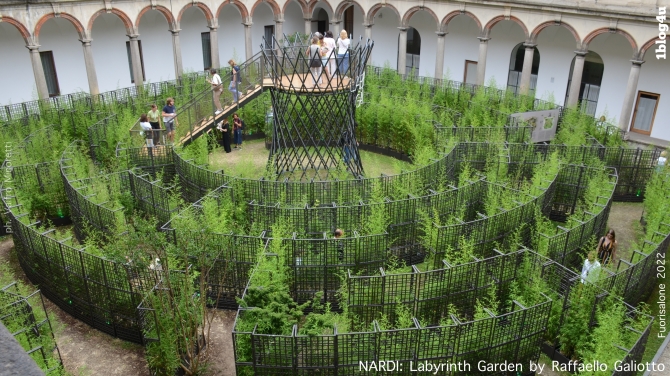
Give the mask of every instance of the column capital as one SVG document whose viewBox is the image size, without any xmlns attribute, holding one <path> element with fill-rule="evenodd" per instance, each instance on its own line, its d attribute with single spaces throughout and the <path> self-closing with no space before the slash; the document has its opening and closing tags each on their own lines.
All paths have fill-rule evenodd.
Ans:
<svg viewBox="0 0 670 376">
<path fill-rule="evenodd" d="M 35 45 L 26 45 L 25 47 L 31 51 L 38 51 L 41 46 L 39 45 L 33 44 Z"/>
<path fill-rule="evenodd" d="M 589 51 L 579 50 L 575 50 L 574 52 L 576 56 L 580 57 L 584 57 L 588 52 Z"/>
<path fill-rule="evenodd" d="M 640 66 L 644 63 L 646 62 L 644 60 L 640 60 L 634 59 L 632 60 L 631 61 L 632 65 L 640 67 L 638 66 Z"/>
<path fill-rule="evenodd" d="M 211 30 L 209 31 L 213 31 L 215 32 L 218 28 L 218 26 L 209 26 L 207 27 Z"/>
<path fill-rule="evenodd" d="M 448 32 L 438 31 L 434 32 L 436 33 L 438 37 L 444 37 L 447 33 L 448 35 Z"/>
<path fill-rule="evenodd" d="M 90 46 L 92 41 L 92 39 L 80 39 L 80 43 L 81 41 L 84 46 Z"/>
<path fill-rule="evenodd" d="M 242 24 L 246 27 L 250 27 L 254 24 L 251 22 L 242 22 Z"/>
<path fill-rule="evenodd" d="M 173 29 L 169 30 L 173 35 L 178 35 L 181 30 L 182 29 Z"/>
<path fill-rule="evenodd" d="M 373 23 L 367 24 L 363 23 L 365 24 L 361 24 L 365 27 L 363 28 L 370 28 L 374 25 Z"/>
<path fill-rule="evenodd" d="M 487 43 L 491 38 L 489 37 L 477 37 L 481 43 Z"/>
<path fill-rule="evenodd" d="M 398 29 L 402 32 L 406 32 L 409 28 L 410 27 L 406 27 L 402 26 L 404 27 L 398 27 Z"/>
<path fill-rule="evenodd" d="M 532 43 L 525 43 L 523 44 L 526 49 L 534 49 L 537 45 L 538 44 Z"/>
<path fill-rule="evenodd" d="M 137 40 L 139 36 L 139 34 L 127 34 L 127 35 L 131 41 L 133 40 Z"/>
<path fill-rule="evenodd" d="M 303 17 L 303 20 L 307 22 L 309 21 L 310 22 L 312 21 L 312 17 Z"/>
</svg>

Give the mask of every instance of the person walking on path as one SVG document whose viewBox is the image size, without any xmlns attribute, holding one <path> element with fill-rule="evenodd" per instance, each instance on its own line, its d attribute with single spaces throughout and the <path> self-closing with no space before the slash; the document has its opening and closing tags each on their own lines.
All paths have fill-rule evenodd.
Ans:
<svg viewBox="0 0 670 376">
<path fill-rule="evenodd" d="M 597 248 L 598 256 L 601 265 L 606 266 L 610 264 L 615 260 L 615 256 L 617 245 L 616 237 L 614 229 L 609 229 L 606 235 L 600 238 Z"/>
<path fill-rule="evenodd" d="M 148 119 L 152 129 L 154 146 L 160 145 L 160 129 L 161 131 L 160 122 L 160 118 L 161 114 L 157 109 L 157 105 L 152 103 L 151 110 L 147 114 Z"/>
<path fill-rule="evenodd" d="M 231 67 L 231 81 L 228 89 L 233 95 L 233 102 L 237 102 L 239 98 L 240 94 L 238 88 L 238 84 L 241 83 L 240 67 L 239 67 L 232 58 L 228 62 Z"/>
<path fill-rule="evenodd" d="M 234 141 L 235 145 L 236 143 L 235 149 L 237 150 L 241 150 L 242 148 L 242 131 L 244 127 L 244 122 L 239 116 L 237 113 L 234 113 L 233 116 Z"/>
<path fill-rule="evenodd" d="M 163 121 L 167 132 L 167 136 L 168 142 L 172 144 L 174 141 L 174 134 L 176 126 L 175 121 L 176 123 L 176 109 L 174 105 L 174 99 L 169 97 L 166 101 L 166 105 L 164 106 L 162 111 Z"/>
<path fill-rule="evenodd" d="M 230 153 L 231 151 L 230 134 L 230 125 L 228 121 L 228 118 L 225 118 L 222 122 L 217 125 L 217 129 L 222 133 L 222 144 L 226 153 Z"/>
<path fill-rule="evenodd" d="M 597 280 L 598 270 L 601 266 L 598 260 L 596 260 L 596 251 L 591 251 L 588 255 L 584 262 L 581 274 L 581 283 L 585 283 L 585 281 L 592 281 Z"/>
<path fill-rule="evenodd" d="M 212 75 L 211 80 L 207 80 L 210 84 L 212 88 L 213 94 L 213 100 L 216 107 L 215 115 L 217 115 L 223 111 L 220 101 L 220 97 L 223 90 L 222 81 L 220 77 L 217 73 L 216 69 L 211 69 L 211 73 Z"/>
</svg>

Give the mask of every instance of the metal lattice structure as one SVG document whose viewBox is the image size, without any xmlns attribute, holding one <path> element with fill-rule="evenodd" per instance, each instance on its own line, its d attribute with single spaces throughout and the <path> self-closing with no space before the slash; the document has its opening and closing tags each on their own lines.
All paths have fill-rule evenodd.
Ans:
<svg viewBox="0 0 670 376">
<path fill-rule="evenodd" d="M 309 43 L 297 38 L 292 42 L 286 35 L 281 44 L 273 37 L 273 41 L 263 41 L 262 48 L 266 70 L 272 83 L 269 88 L 274 112 L 272 146 L 268 162 L 278 176 L 307 180 L 332 175 L 329 171 L 333 169 L 345 169 L 357 177 L 364 175 L 360 159 L 355 134 L 355 117 L 356 99 L 364 81 L 365 66 L 372 50 L 374 41 L 360 41 L 348 50 L 348 57 L 338 60 L 334 49 L 326 56 L 310 55 Z M 328 73 L 324 72 L 327 66 L 337 71 Z"/>
</svg>

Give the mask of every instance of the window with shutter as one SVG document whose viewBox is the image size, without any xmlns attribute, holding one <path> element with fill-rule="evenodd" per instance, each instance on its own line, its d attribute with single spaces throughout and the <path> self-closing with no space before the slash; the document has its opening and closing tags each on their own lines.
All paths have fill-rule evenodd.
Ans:
<svg viewBox="0 0 670 376">
<path fill-rule="evenodd" d="M 201 35 L 203 58 L 204 71 L 212 68 L 211 49 L 210 32 L 202 32 Z"/>
<path fill-rule="evenodd" d="M 40 56 L 46 81 L 48 91 L 50 97 L 60 96 L 60 92 L 58 80 L 55 65 L 54 59 L 52 51 L 41 51 Z"/>
</svg>

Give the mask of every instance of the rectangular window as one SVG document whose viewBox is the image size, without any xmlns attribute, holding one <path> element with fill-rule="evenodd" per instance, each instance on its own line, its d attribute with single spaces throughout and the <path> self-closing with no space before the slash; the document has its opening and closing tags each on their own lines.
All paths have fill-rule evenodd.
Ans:
<svg viewBox="0 0 670 376">
<path fill-rule="evenodd" d="M 268 49 L 272 49 L 273 47 L 274 26 L 275 25 L 268 25 L 264 27 L 265 48 Z"/>
<path fill-rule="evenodd" d="M 130 44 L 130 41 L 126 41 L 126 47 L 128 59 L 131 82 L 131 83 L 135 83 L 134 78 L 132 60 L 132 56 Z M 141 67 L 142 71 L 142 78 L 144 82 L 145 76 L 146 78 L 143 60 L 143 54 L 142 45 L 140 40 L 138 40 L 138 46 L 140 58 Z"/>
<path fill-rule="evenodd" d="M 201 36 L 203 59 L 204 70 L 212 69 L 211 51 L 210 32 L 202 32 Z"/>
<path fill-rule="evenodd" d="M 652 128 L 658 104 L 660 98 L 660 94 L 658 94 L 647 92 L 639 91 L 633 115 L 631 131 L 643 134 L 650 135 Z"/>
<path fill-rule="evenodd" d="M 463 82 L 467 84 L 476 84 L 477 82 L 477 62 L 475 61 L 466 60 L 465 63 L 464 77 Z"/>
<path fill-rule="evenodd" d="M 54 97 L 60 95 L 60 91 L 58 81 L 54 60 L 52 51 L 41 51 L 40 56 L 44 73 L 48 91 L 50 97 Z"/>
<path fill-rule="evenodd" d="M 353 36 L 354 22 L 354 6 L 352 5 L 344 11 L 344 29 L 347 31 L 348 35 Z M 340 32 L 338 31 L 333 31 L 334 34 L 337 34 Z M 338 37 L 335 35 L 336 39 Z"/>
</svg>

